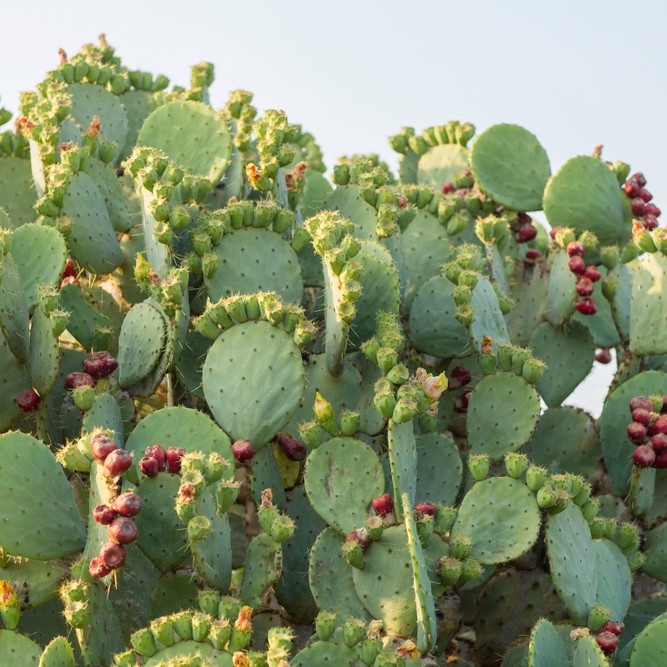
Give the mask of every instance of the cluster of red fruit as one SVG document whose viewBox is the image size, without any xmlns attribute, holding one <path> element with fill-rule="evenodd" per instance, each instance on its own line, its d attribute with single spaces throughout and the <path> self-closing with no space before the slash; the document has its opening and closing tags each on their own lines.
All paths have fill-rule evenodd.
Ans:
<svg viewBox="0 0 667 667">
<path fill-rule="evenodd" d="M 166 451 L 161 444 L 156 444 L 145 448 L 144 458 L 140 460 L 139 465 L 140 471 L 148 477 L 153 478 L 157 476 L 159 472 L 168 471 L 176 474 L 181 472 L 181 460 L 185 453 L 185 449 L 178 447 L 169 447 Z"/>
<path fill-rule="evenodd" d="M 531 217 L 525 213 L 519 211 L 516 222 L 512 229 L 517 243 L 527 243 L 533 240 L 537 234 L 537 228 L 533 225 Z M 529 249 L 526 253 L 526 257 L 529 259 L 537 259 L 541 254 L 538 250 L 531 253 Z"/>
<path fill-rule="evenodd" d="M 647 396 L 635 396 L 629 404 L 633 420 L 628 426 L 626 431 L 629 439 L 637 446 L 632 455 L 633 464 L 639 467 L 667 468 L 667 396 L 660 397 L 654 401 Z"/>
<path fill-rule="evenodd" d="M 111 505 L 99 504 L 92 511 L 93 520 L 108 527 L 108 541 L 101 546 L 99 554 L 90 561 L 89 570 L 91 576 L 98 578 L 108 575 L 111 571 L 123 566 L 126 556 L 124 545 L 132 543 L 137 537 L 138 531 L 135 521 L 131 518 L 141 510 L 142 502 L 138 493 L 126 492 L 115 498 Z M 91 448 L 94 459 L 104 466 L 105 473 L 112 477 L 120 476 L 132 466 L 132 457 L 126 450 L 120 449 L 113 439 L 102 433 L 96 433 L 91 438 Z"/>
<path fill-rule="evenodd" d="M 457 366 L 452 371 L 448 379 L 448 389 L 453 390 L 465 386 L 471 381 L 472 377 L 469 371 L 464 366 Z M 455 412 L 462 414 L 467 413 L 469 400 L 472 390 L 467 390 L 455 399 L 453 408 Z"/>
<path fill-rule="evenodd" d="M 607 621 L 602 627 L 598 633 L 596 638 L 598 646 L 606 656 L 612 655 L 618 646 L 619 642 L 618 637 L 625 629 L 624 623 L 620 621 Z"/>
<path fill-rule="evenodd" d="M 631 176 L 629 180 L 622 186 L 623 191 L 631 200 L 632 212 L 634 216 L 640 220 L 645 229 L 649 231 L 655 229 L 658 225 L 658 218 L 661 214 L 661 210 L 650 202 L 654 196 L 645 188 L 646 180 L 642 172 L 638 172 Z"/>
<path fill-rule="evenodd" d="M 592 265 L 587 266 L 583 258 L 586 249 L 583 243 L 577 241 L 573 241 L 567 244 L 567 252 L 570 257 L 569 264 L 569 268 L 571 272 L 579 277 L 576 287 L 577 292 L 581 299 L 576 302 L 576 310 L 584 315 L 594 315 L 597 311 L 597 306 L 594 300 L 591 296 L 594 290 L 594 283 L 598 282 L 601 278 L 601 274 L 598 268 Z"/>
</svg>

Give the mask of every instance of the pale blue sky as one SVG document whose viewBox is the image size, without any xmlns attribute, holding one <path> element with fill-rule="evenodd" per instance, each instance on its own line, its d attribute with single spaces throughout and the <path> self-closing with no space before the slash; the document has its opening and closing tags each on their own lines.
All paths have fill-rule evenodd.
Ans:
<svg viewBox="0 0 667 667">
<path fill-rule="evenodd" d="M 127 66 L 167 74 L 175 83 L 188 84 L 189 66 L 205 59 L 216 64 L 216 80 L 211 94 L 214 107 L 223 105 L 230 90 L 241 88 L 253 91 L 258 108 L 280 108 L 314 134 L 323 148 L 329 168 L 338 156 L 355 152 L 378 152 L 395 166 L 397 160 L 386 139 L 405 124 L 420 128 L 454 119 L 473 122 L 480 131 L 497 122 L 515 122 L 535 133 L 546 148 L 555 171 L 571 156 L 589 153 L 601 143 L 607 160 L 623 159 L 645 173 L 656 204 L 667 210 L 667 143 L 664 130 L 667 3 L 657 0 L 638 3 L 616 0 L 554 0 L 452 1 L 341 0 L 326 3 L 315 0 L 210 2 L 65 0 L 58 2 L 36 0 L 28 5 L 15 3 L 3 6 L 3 36 L 0 42 L 0 103 L 15 111 L 20 90 L 33 87 L 56 62 L 58 46 L 72 53 L 103 31 Z"/>
</svg>

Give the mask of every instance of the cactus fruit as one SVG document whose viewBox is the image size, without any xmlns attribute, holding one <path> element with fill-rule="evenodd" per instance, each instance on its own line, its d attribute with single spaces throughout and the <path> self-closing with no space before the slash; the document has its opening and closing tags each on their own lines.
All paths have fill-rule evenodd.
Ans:
<svg viewBox="0 0 667 667">
<path fill-rule="evenodd" d="M 531 132 L 512 124 L 494 125 L 476 137 L 472 124 L 453 121 L 418 132 L 407 126 L 389 140 L 401 159 L 398 175 L 377 154 L 345 156 L 328 172 L 314 137 L 278 110 L 257 111 L 248 91 L 233 91 L 223 109 L 211 107 L 212 64 L 195 65 L 189 86 L 172 86 L 165 76 L 127 69 L 104 37 L 59 63 L 34 90 L 23 94 L 16 126 L 0 135 L 0 506 L 0 651 L 21 663 L 74 665 L 73 641 L 83 665 L 140 665 L 432 665 L 443 661 L 502 664 L 603 664 L 606 655 L 624 664 L 659 664 L 666 605 L 637 579 L 666 580 L 667 365 L 664 330 L 667 233 L 644 174 L 594 155 L 574 157 L 553 173 L 545 150 Z M 617 366 L 599 419 L 564 404 L 596 362 Z"/>
</svg>

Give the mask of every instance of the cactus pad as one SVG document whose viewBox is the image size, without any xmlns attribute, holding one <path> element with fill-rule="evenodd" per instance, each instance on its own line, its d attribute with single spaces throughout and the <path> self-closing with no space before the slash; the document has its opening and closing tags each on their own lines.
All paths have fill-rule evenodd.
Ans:
<svg viewBox="0 0 667 667">
<path fill-rule="evenodd" d="M 439 190 L 444 183 L 452 181 L 455 174 L 469 168 L 470 153 L 468 149 L 458 144 L 441 144 L 432 147 L 419 158 L 417 169 L 417 182 L 421 185 L 426 185 L 432 188 Z"/>
<path fill-rule="evenodd" d="M 577 295 L 576 291 L 577 277 L 569 270 L 569 255 L 564 250 L 558 250 L 553 253 L 553 259 L 544 309 L 544 315 L 547 321 L 556 327 L 561 326 L 570 316 L 574 312 Z"/>
<path fill-rule="evenodd" d="M 498 477 L 476 483 L 465 496 L 461 504 L 452 532 L 453 537 L 461 532 L 471 538 L 473 543 L 473 556 L 483 564 L 494 564 L 506 562 L 517 558 L 528 551 L 537 539 L 541 523 L 539 510 L 533 493 L 520 481 L 510 478 Z"/>
<path fill-rule="evenodd" d="M 16 432 L 11 432 L 0 436 L 0 448 L 3 454 L 3 460 L 0 464 L 0 495 L 6 498 L 12 498 L 12 503 L 3 503 L 0 512 L 0 546 L 10 554 L 29 558 L 50 559 L 65 556 L 81 550 L 85 542 L 85 528 L 71 490 L 62 469 L 48 448 L 30 435 Z"/>
<path fill-rule="evenodd" d="M 560 330 L 545 322 L 535 330 L 528 345 L 537 357 L 547 364 L 546 370 L 535 385 L 549 407 L 560 405 L 589 374 L 594 358 L 594 345 L 592 336 L 582 324 L 573 323 L 565 330 Z"/>
<path fill-rule="evenodd" d="M 608 608 L 612 611 L 612 619 L 619 620 L 625 618 L 631 599 L 632 575 L 626 557 L 616 544 L 606 539 L 593 540 L 597 573 L 597 584 L 596 603 Z"/>
<path fill-rule="evenodd" d="M 633 281 L 630 316 L 630 350 L 639 355 L 654 355 L 667 353 L 667 341 L 664 334 L 664 323 L 667 316 L 667 298 L 664 292 L 664 284 L 667 273 L 667 258 L 660 252 L 647 255 L 639 264 Z"/>
<path fill-rule="evenodd" d="M 192 101 L 176 101 L 159 107 L 147 117 L 138 135 L 137 144 L 154 147 L 161 150 L 181 168 L 193 175 L 205 177 L 217 183 L 221 178 L 229 162 L 231 155 L 231 137 L 226 121 L 214 110 L 203 103 Z"/>
<path fill-rule="evenodd" d="M 507 453 L 519 449 L 531 436 L 537 424 L 540 410 L 539 396 L 533 387 L 521 378 L 511 373 L 501 373 L 484 377 L 475 388 L 469 400 L 467 417 L 468 439 L 472 454 L 488 454 L 495 462 Z M 510 413 L 506 409 L 508 405 L 514 406 Z"/>
<path fill-rule="evenodd" d="M 577 234 L 587 230 L 594 233 L 602 244 L 624 242 L 629 239 L 631 231 L 625 220 L 622 203 L 622 193 L 615 175 L 603 160 L 589 156 L 579 156 L 569 160 L 550 180 L 544 193 L 544 210 L 551 227 L 563 226 L 573 228 Z"/>
<path fill-rule="evenodd" d="M 450 506 L 454 506 L 463 478 L 463 466 L 457 446 L 451 438 L 443 434 L 437 433 L 428 433 L 417 436 L 416 440 L 417 452 L 417 501 L 425 500 Z"/>
<path fill-rule="evenodd" d="M 40 646 L 27 637 L 15 632 L 8 630 L 0 629 L 0 654 L 9 658 L 13 664 L 29 667 L 38 667 L 42 651 Z"/>
<path fill-rule="evenodd" d="M 505 206 L 518 211 L 532 211 L 541 209 L 545 185 L 551 174 L 549 160 L 545 150 L 534 135 L 520 126 L 508 124 L 499 124 L 493 126 L 477 137 L 472 147 L 470 158 L 473 175 L 481 188 L 497 201 Z"/>
<path fill-rule="evenodd" d="M 210 300 L 215 301 L 236 294 L 253 294 L 257 292 L 276 292 L 283 303 L 300 304 L 303 292 L 303 283 L 298 258 L 291 245 L 279 235 L 269 229 L 241 228 L 224 235 L 220 243 L 213 251 L 220 260 L 217 269 L 211 278 L 204 277 Z"/>
<path fill-rule="evenodd" d="M 667 659 L 667 618 L 660 617 L 648 625 L 644 629 L 637 637 L 630 659 L 630 667 L 642 667 L 645 665 L 659 665 L 664 663 Z"/>
<path fill-rule="evenodd" d="M 331 439 L 316 449 L 309 455 L 304 478 L 306 491 L 314 509 L 323 519 L 342 533 L 346 534 L 364 525 L 367 510 L 373 498 L 384 493 L 384 475 L 377 456 L 373 450 L 362 441 L 352 438 L 341 437 Z"/>
<path fill-rule="evenodd" d="M 586 624 L 588 612 L 595 605 L 598 584 L 597 575 L 595 549 L 588 524 L 575 504 L 569 503 L 565 510 L 547 518 L 546 531 L 547 550 L 552 578 L 557 591 L 574 622 L 580 624 Z"/>
<path fill-rule="evenodd" d="M 7 212 L 9 225 L 3 222 L 2 226 L 9 226 L 14 230 L 24 224 L 33 222 L 37 216 L 33 208 L 37 197 L 33 181 L 30 161 L 19 157 L 9 156 L 0 158 L 0 206 Z"/>
<path fill-rule="evenodd" d="M 530 638 L 528 662 L 529 667 L 568 667 L 570 664 L 567 649 L 564 643 L 553 624 L 545 619 L 541 619 L 534 627 Z"/>
<path fill-rule="evenodd" d="M 7 343 L 16 357 L 23 362 L 28 361 L 29 353 L 29 312 L 18 268 L 11 254 L 0 257 L 0 326 Z"/>
<path fill-rule="evenodd" d="M 209 351 L 203 370 L 203 389 L 210 408 L 217 422 L 234 439 L 246 439 L 253 443 L 256 450 L 262 447 L 287 424 L 299 406 L 304 392 L 304 378 L 300 353 L 290 335 L 264 321 L 249 321 L 222 332 Z"/>
<path fill-rule="evenodd" d="M 359 667 L 363 664 L 358 657 L 354 650 L 344 644 L 332 641 L 316 641 L 316 642 L 297 653 L 291 663 L 294 667 L 309 667 L 313 665 L 327 665 L 327 667 Z"/>
<path fill-rule="evenodd" d="M 504 318 L 499 305 L 498 298 L 490 282 L 482 276 L 478 275 L 477 283 L 472 292 L 471 306 L 474 312 L 472 323 L 469 330 L 472 338 L 479 349 L 482 339 L 487 336 L 491 337 L 494 350 L 496 345 L 510 342 Z"/>
</svg>

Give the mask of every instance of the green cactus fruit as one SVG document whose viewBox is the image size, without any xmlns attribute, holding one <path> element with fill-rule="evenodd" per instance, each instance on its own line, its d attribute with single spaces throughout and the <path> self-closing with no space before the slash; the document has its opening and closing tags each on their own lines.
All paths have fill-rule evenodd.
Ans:
<svg viewBox="0 0 667 667">
<path fill-rule="evenodd" d="M 488 476 L 490 465 L 489 457 L 485 454 L 477 454 L 475 455 L 470 455 L 468 459 L 468 468 L 472 477 L 476 481 L 482 481 Z"/>
</svg>

